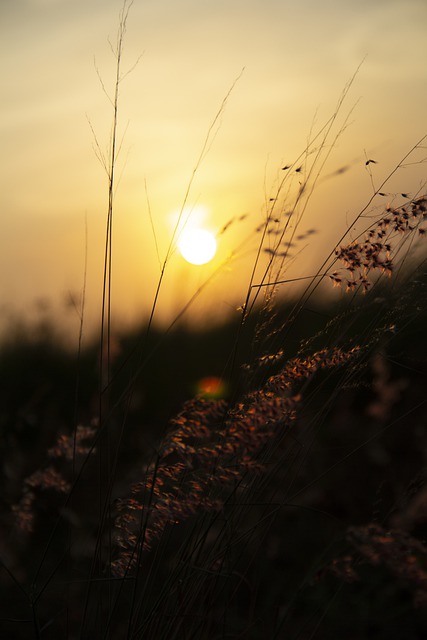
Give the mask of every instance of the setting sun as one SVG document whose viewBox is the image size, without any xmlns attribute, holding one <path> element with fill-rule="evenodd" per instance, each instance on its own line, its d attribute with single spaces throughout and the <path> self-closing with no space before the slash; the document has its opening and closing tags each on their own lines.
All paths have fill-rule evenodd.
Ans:
<svg viewBox="0 0 427 640">
<path fill-rule="evenodd" d="M 213 234 L 207 230 L 203 229 L 189 229 L 183 231 L 183 232 L 178 243 L 179 250 L 184 259 L 188 262 L 195 265 L 201 265 L 210 261 L 215 256 L 217 244 Z"/>
</svg>

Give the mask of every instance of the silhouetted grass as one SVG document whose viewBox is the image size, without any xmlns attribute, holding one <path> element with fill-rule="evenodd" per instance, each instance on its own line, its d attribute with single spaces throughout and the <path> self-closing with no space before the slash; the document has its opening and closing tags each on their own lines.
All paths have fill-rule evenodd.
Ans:
<svg viewBox="0 0 427 640">
<path fill-rule="evenodd" d="M 239 316 L 202 330 L 191 329 L 182 322 L 198 290 L 166 330 L 156 326 L 157 300 L 179 230 L 171 237 L 148 320 L 130 335 L 112 331 L 111 289 L 117 134 L 123 44 L 131 2 L 124 1 L 114 52 L 116 60 L 111 147 L 106 158 L 95 144 L 109 180 L 100 340 L 71 355 L 53 339 L 49 326 L 34 334 L 23 330 L 0 353 L 2 530 L 0 583 L 2 588 L 1 634 L 6 638 L 299 638 L 423 638 L 427 632 L 426 467 L 426 281 L 422 251 L 417 243 L 425 234 L 426 198 L 422 189 L 395 206 L 393 193 L 381 209 L 372 205 L 384 196 L 390 178 L 424 145 L 423 137 L 382 181 L 317 272 L 301 279 L 301 291 L 283 303 L 289 263 L 291 246 L 302 241 L 298 229 L 325 163 L 347 123 L 336 124 L 353 79 L 345 88 L 330 119 L 313 135 L 294 164 L 281 168 L 281 177 L 250 238 L 257 240 L 253 269 Z M 210 145 L 212 129 L 225 108 L 228 93 L 213 121 L 184 194 L 181 217 L 190 196 L 192 181 Z M 324 294 L 334 285 L 342 289 L 339 299 Z M 355 223 L 367 224 L 358 237 L 352 236 Z"/>
</svg>

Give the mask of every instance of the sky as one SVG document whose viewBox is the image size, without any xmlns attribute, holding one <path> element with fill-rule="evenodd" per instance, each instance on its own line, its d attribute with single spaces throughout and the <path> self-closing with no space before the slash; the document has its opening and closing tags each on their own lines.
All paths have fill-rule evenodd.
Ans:
<svg viewBox="0 0 427 640">
<path fill-rule="evenodd" d="M 233 313 L 244 300 L 259 241 L 259 231 L 287 164 L 293 167 L 276 212 L 291 208 L 321 138 L 315 136 L 335 112 L 344 88 L 358 70 L 323 148 L 325 162 L 313 193 L 295 217 L 301 241 L 286 277 L 302 277 L 312 274 L 384 178 L 427 131 L 427 67 L 425 61 L 425 27 L 427 15 L 426 0 L 324 0 L 214 0 L 135 0 L 129 10 L 122 59 L 117 138 L 120 150 L 117 160 L 113 217 L 112 312 L 117 327 L 133 326 L 149 314 L 164 261 L 168 257 L 154 318 L 168 325 L 201 287 L 186 316 L 199 324 Z M 113 52 L 123 0 L 0 0 L 1 93 L 0 248 L 0 329 L 6 337 L 20 319 L 37 322 L 48 316 L 70 336 L 78 336 L 80 303 L 85 290 L 84 322 L 88 334 L 100 324 L 103 262 L 109 189 L 99 154 L 108 155 L 116 63 Z M 167 255 L 178 213 L 185 206 L 181 221 L 209 229 L 217 236 L 218 252 L 211 264 L 197 267 L 187 264 L 175 249 Z M 399 192 L 418 194 L 425 179 L 424 150 L 418 150 L 384 188 L 393 203 Z M 366 166 L 367 158 L 374 158 L 378 164 Z M 303 156 L 308 144 L 312 153 Z"/>
</svg>

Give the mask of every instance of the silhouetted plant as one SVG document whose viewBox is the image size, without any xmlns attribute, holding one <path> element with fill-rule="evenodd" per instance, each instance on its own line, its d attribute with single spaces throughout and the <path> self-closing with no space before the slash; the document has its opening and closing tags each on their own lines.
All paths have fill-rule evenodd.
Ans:
<svg viewBox="0 0 427 640">
<path fill-rule="evenodd" d="M 300 278 L 302 290 L 286 307 L 281 305 L 282 287 L 290 282 L 285 272 L 297 257 L 291 253 L 317 230 L 298 231 L 323 168 L 350 117 L 336 130 L 337 119 L 355 76 L 345 87 L 330 118 L 309 141 L 298 159 L 280 168 L 280 177 L 250 238 L 257 244 L 239 323 L 232 327 L 233 338 L 224 355 L 224 373 L 230 387 L 225 397 L 187 396 L 179 414 L 151 428 L 152 413 L 136 412 L 141 374 L 150 377 L 164 341 L 170 339 L 173 347 L 163 350 L 159 370 L 168 366 L 181 339 L 176 325 L 211 278 L 200 286 L 161 337 L 154 326 L 157 301 L 195 175 L 205 157 L 235 81 L 216 112 L 185 191 L 179 221 L 167 249 L 143 338 L 126 353 L 113 353 L 111 302 L 113 224 L 118 118 L 123 43 L 131 2 L 125 0 L 120 14 L 118 36 L 113 52 L 116 60 L 111 141 L 107 158 L 95 136 L 96 152 L 106 172 L 108 191 L 97 407 L 90 403 L 94 421 L 58 426 L 46 449 L 45 462 L 23 479 L 19 497 L 15 488 L 3 525 L 23 534 L 7 541 L 2 581 L 14 587 L 13 614 L 6 621 L 8 638 L 16 621 L 28 626 L 14 637 L 46 637 L 52 626 L 55 637 L 144 638 L 313 638 L 323 622 L 330 638 L 336 621 L 339 635 L 350 638 L 352 619 L 335 612 L 328 627 L 327 616 L 344 583 L 363 583 L 363 567 L 385 567 L 394 580 L 410 591 L 416 608 L 427 606 L 427 557 L 423 529 L 426 506 L 425 490 L 418 488 L 405 507 L 399 506 L 399 485 L 384 502 L 385 517 L 372 518 L 372 509 L 380 509 L 380 485 L 396 474 L 386 464 L 406 444 L 409 460 L 396 460 L 397 468 L 407 473 L 418 453 L 417 470 L 426 463 L 420 442 L 425 448 L 425 361 L 406 360 L 387 351 L 405 329 L 396 328 L 397 318 L 409 325 L 414 318 L 425 318 L 425 279 L 422 266 L 408 273 L 405 288 L 399 289 L 391 277 L 404 271 L 406 255 L 415 254 L 414 241 L 426 234 L 427 196 L 421 193 L 400 207 L 387 206 L 360 236 L 352 240 L 353 226 L 363 220 L 374 197 L 385 197 L 383 189 L 402 161 L 381 184 L 315 273 Z M 362 290 L 367 296 L 349 295 L 313 311 L 322 319 L 303 334 L 301 320 L 322 284 L 331 282 L 352 295 Z M 31 619 L 14 617 L 22 602 L 31 612 Z M 331 573 L 341 586 L 331 594 L 328 581 Z M 161 385 L 160 400 L 168 409 L 168 389 Z M 221 229 L 220 234 L 245 217 L 236 215 Z M 423 147 L 424 136 L 403 159 Z M 382 274 L 391 278 L 394 290 L 381 281 Z M 418 410 L 417 436 L 410 432 Z M 407 342 L 417 354 L 419 338 Z M 303 518 L 322 517 L 320 525 Z M 84 304 L 81 310 L 80 341 L 81 345 Z M 248 246 L 246 237 L 235 253 Z M 407 300 L 418 295 L 416 307 Z"/>
</svg>

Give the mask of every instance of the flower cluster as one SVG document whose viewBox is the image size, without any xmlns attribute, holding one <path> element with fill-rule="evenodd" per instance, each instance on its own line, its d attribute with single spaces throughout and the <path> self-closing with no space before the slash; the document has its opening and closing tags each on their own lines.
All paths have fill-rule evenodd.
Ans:
<svg viewBox="0 0 427 640">
<path fill-rule="evenodd" d="M 66 434 L 60 434 L 54 446 L 48 450 L 48 456 L 55 459 L 62 458 L 65 460 L 71 461 L 78 457 L 83 458 L 95 450 L 89 445 L 95 437 L 97 431 L 97 427 L 92 425 L 90 426 L 78 425 L 73 436 Z"/>
<path fill-rule="evenodd" d="M 47 466 L 45 469 L 36 471 L 24 481 L 23 494 L 19 503 L 12 507 L 16 517 L 16 524 L 19 530 L 24 533 L 31 533 L 34 527 L 35 515 L 34 505 L 36 500 L 38 491 L 41 490 L 47 491 L 52 490 L 58 493 L 66 494 L 70 489 L 70 485 L 64 478 L 61 473 L 51 466 Z"/>
<path fill-rule="evenodd" d="M 18 504 L 12 506 L 16 520 L 16 525 L 21 532 L 30 533 L 34 530 L 35 512 L 35 504 L 40 492 L 52 491 L 64 495 L 70 491 L 71 484 L 67 477 L 67 470 L 55 468 L 62 462 L 71 463 L 88 455 L 95 450 L 90 444 L 95 437 L 97 430 L 96 426 L 88 426 L 78 425 L 73 435 L 60 434 L 52 448 L 47 451 L 49 459 L 56 462 L 56 467 L 52 464 L 36 471 L 24 480 L 22 496 Z"/>
<path fill-rule="evenodd" d="M 427 547 L 421 541 L 398 529 L 388 530 L 377 524 L 373 523 L 363 526 L 349 528 L 347 534 L 348 541 L 357 553 L 350 553 L 334 560 L 328 568 L 333 575 L 348 582 L 353 582 L 360 579 L 358 567 L 363 564 L 368 564 L 375 567 L 380 566 L 385 566 L 398 583 L 412 591 L 415 606 L 427 606 Z"/>
<path fill-rule="evenodd" d="M 411 202 L 409 206 L 403 206 L 393 209 L 388 207 L 383 217 L 366 234 L 363 242 L 355 241 L 335 249 L 335 257 L 342 262 L 346 273 L 345 275 L 340 271 L 334 271 L 329 277 L 335 286 L 345 285 L 347 291 L 357 290 L 360 286 L 365 293 L 371 285 L 368 274 L 372 272 L 379 272 L 391 276 L 394 268 L 393 254 L 395 237 L 417 231 L 419 236 L 424 236 L 427 230 L 421 225 L 427 214 L 427 196 L 422 197 Z"/>
<path fill-rule="evenodd" d="M 188 402 L 181 413 L 172 422 L 170 432 L 162 442 L 156 461 L 146 469 L 144 481 L 133 484 L 128 497 L 115 501 L 118 514 L 115 524 L 118 553 L 112 564 L 113 573 L 121 577 L 137 565 L 141 551 L 150 549 L 153 541 L 160 538 L 167 525 L 177 524 L 200 510 L 219 510 L 247 472 L 259 472 L 263 470 L 260 453 L 276 433 L 282 433 L 293 424 L 301 398 L 297 385 L 322 368 L 338 366 L 356 356 L 357 348 L 347 353 L 336 348 L 322 350 L 309 357 L 290 360 L 279 373 L 269 378 L 261 389 L 246 394 L 242 401 L 230 407 L 222 400 L 196 398 Z"/>
</svg>

